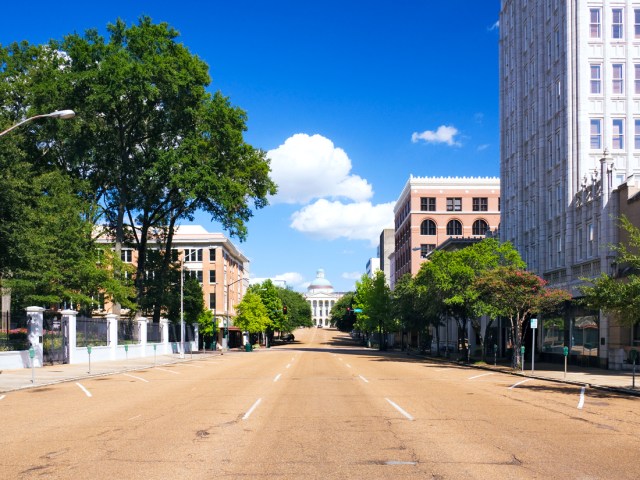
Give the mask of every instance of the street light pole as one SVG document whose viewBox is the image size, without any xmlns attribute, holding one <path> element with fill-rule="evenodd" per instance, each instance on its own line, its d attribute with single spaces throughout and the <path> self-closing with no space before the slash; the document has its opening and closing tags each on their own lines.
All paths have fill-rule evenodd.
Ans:
<svg viewBox="0 0 640 480">
<path fill-rule="evenodd" d="M 56 111 L 46 114 L 42 114 L 33 116 L 26 119 L 16 124 L 1 132 L 0 131 L 0 136 L 4 135 L 16 128 L 30 121 L 35 120 L 41 118 L 56 118 L 67 119 L 75 117 L 75 112 L 72 110 L 59 110 L 61 111 Z"/>
<path fill-rule="evenodd" d="M 223 346 L 222 344 L 223 351 L 228 349 L 228 338 L 229 332 L 228 330 L 229 326 L 230 304 L 230 294 L 229 290 L 231 286 L 246 279 L 247 278 L 243 277 L 239 279 L 226 285 L 226 306 L 225 325 L 223 339 Z"/>
<path fill-rule="evenodd" d="M 181 304 L 180 308 L 181 326 L 181 343 L 180 358 L 184 358 L 184 338 L 185 334 L 184 319 L 184 262 L 181 262 L 181 277 L 180 298 Z"/>
</svg>

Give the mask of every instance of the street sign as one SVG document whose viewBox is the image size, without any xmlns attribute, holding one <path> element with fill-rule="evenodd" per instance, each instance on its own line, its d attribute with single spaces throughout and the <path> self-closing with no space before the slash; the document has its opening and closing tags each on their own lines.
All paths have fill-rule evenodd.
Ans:
<svg viewBox="0 0 640 480">
<path fill-rule="evenodd" d="M 569 352 L 569 348 L 565 346 L 563 349 L 563 353 L 565 357 L 568 356 Z"/>
<path fill-rule="evenodd" d="M 362 313 L 363 310 L 359 308 L 355 308 L 353 311 L 356 313 Z"/>
<path fill-rule="evenodd" d="M 538 319 L 536 318 L 531 318 L 531 328 L 533 329 L 537 329 L 538 321 Z"/>
</svg>

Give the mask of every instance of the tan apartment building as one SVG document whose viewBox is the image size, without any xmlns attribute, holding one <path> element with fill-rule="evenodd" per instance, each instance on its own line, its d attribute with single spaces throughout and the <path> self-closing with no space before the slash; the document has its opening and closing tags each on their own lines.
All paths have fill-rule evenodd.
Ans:
<svg viewBox="0 0 640 480">
<path fill-rule="evenodd" d="M 402 275 L 407 273 L 416 274 L 430 252 L 449 238 L 477 238 L 484 237 L 498 229 L 500 221 L 500 179 L 496 177 L 416 177 L 410 176 L 394 208 L 395 222 L 395 251 L 392 257 L 391 288 Z"/>
<path fill-rule="evenodd" d="M 185 277 L 191 276 L 197 279 L 202 286 L 205 306 L 213 312 L 221 329 L 228 327 L 230 332 L 230 346 L 234 346 L 241 333 L 232 323 L 232 318 L 235 314 L 235 307 L 241 300 L 248 286 L 249 266 L 249 260 L 232 242 L 221 233 L 211 233 L 199 225 L 184 225 L 176 228 L 173 240 L 173 248 L 177 253 L 177 258 L 182 261 Z M 137 250 L 124 247 L 121 254 L 122 261 L 136 265 L 137 259 Z M 109 311 L 108 303 L 104 308 Z M 103 241 L 108 243 L 108 238 Z"/>
</svg>

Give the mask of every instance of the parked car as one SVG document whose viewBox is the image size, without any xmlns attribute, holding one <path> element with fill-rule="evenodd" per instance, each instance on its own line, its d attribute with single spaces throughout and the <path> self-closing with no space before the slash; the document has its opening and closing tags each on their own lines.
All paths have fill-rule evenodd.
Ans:
<svg viewBox="0 0 640 480">
<path fill-rule="evenodd" d="M 295 336 L 291 333 L 290 332 L 288 333 L 283 333 L 281 336 L 281 340 L 285 342 L 291 342 L 295 340 Z"/>
</svg>

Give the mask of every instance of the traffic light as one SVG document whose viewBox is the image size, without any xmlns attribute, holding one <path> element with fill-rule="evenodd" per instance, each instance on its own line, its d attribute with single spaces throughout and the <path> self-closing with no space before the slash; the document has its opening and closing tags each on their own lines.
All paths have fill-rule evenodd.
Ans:
<svg viewBox="0 0 640 480">
<path fill-rule="evenodd" d="M 287 307 L 285 304 L 283 307 L 283 314 L 286 315 L 287 313 Z"/>
</svg>

